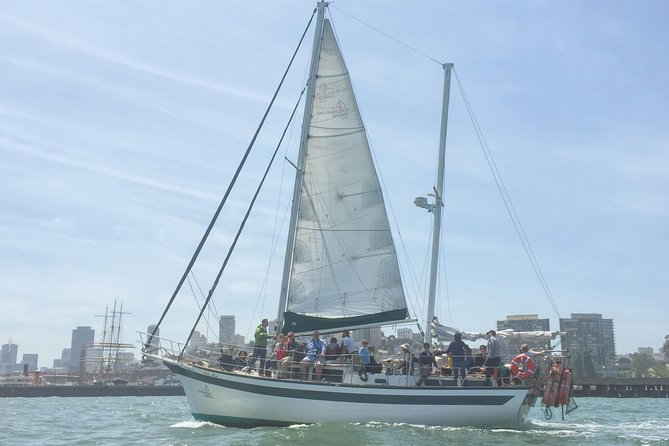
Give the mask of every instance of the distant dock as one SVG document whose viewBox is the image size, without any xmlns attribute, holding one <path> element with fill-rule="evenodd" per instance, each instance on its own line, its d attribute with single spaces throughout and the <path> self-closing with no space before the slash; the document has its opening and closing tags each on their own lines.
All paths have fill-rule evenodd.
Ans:
<svg viewBox="0 0 669 446">
<path fill-rule="evenodd" d="M 574 388 L 573 396 L 580 397 L 599 397 L 622 398 L 637 398 L 641 397 L 656 398 L 669 398 L 669 379 L 630 379 L 620 380 L 602 380 L 587 382 L 576 382 Z"/>
</svg>

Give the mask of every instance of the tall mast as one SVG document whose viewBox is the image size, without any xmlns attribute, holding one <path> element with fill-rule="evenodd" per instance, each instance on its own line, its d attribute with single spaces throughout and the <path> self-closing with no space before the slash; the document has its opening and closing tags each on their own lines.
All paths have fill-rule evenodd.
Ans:
<svg viewBox="0 0 669 446">
<path fill-rule="evenodd" d="M 307 92 L 305 103 L 300 144 L 298 155 L 297 166 L 294 188 L 290 222 L 288 232 L 288 237 L 285 255 L 281 291 L 277 317 L 278 327 L 282 329 L 284 313 L 286 305 L 293 253 L 300 202 L 301 191 L 303 180 L 303 173 L 306 157 L 306 150 L 315 94 L 316 80 L 320 51 L 325 9 L 329 3 L 325 1 L 318 1 L 317 6 L 317 18 L 311 58 Z"/>
<path fill-rule="evenodd" d="M 445 160 L 445 151 L 447 131 L 448 112 L 450 95 L 450 81 L 453 64 L 451 63 L 443 64 L 444 74 L 444 85 L 442 107 L 442 115 L 440 136 L 437 181 L 434 187 L 435 201 L 434 205 L 428 208 L 433 214 L 434 221 L 432 238 L 430 279 L 429 288 L 427 318 L 424 342 L 431 342 L 432 338 L 432 328 L 431 323 L 434 317 L 436 294 L 436 286 L 438 271 L 439 248 L 441 229 L 441 221 L 443 206 L 443 195 Z"/>
</svg>

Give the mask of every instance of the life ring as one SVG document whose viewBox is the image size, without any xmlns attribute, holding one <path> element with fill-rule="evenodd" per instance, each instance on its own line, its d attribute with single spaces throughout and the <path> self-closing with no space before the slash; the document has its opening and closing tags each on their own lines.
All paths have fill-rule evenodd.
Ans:
<svg viewBox="0 0 669 446">
<path fill-rule="evenodd" d="M 363 382 L 367 382 L 368 381 L 368 377 L 366 369 L 362 368 L 363 369 L 360 369 L 358 373 L 360 378 Z"/>
<path fill-rule="evenodd" d="M 533 376 L 537 368 L 536 364 L 533 359 L 529 356 L 523 353 L 521 353 L 512 360 L 510 369 L 511 373 L 515 378 L 519 378 L 522 380 L 527 380 Z"/>
</svg>

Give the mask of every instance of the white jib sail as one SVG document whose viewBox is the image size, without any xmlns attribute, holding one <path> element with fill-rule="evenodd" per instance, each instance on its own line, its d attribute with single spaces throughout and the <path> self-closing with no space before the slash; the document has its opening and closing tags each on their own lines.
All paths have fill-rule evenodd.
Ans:
<svg viewBox="0 0 669 446">
<path fill-rule="evenodd" d="M 332 319 L 366 316 L 406 309 L 406 303 L 401 281 L 398 263 L 382 194 L 362 120 L 352 89 L 348 73 L 329 22 L 325 20 L 315 96 L 304 170 L 291 279 L 286 311 L 308 316 Z"/>
</svg>

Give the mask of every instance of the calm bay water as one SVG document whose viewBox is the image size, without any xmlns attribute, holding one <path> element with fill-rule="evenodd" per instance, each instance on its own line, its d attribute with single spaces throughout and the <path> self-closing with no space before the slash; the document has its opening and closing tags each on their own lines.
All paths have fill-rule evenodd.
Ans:
<svg viewBox="0 0 669 446">
<path fill-rule="evenodd" d="M 541 444 L 564 445 L 669 445 L 669 399 L 622 399 L 578 398 L 579 409 L 562 419 L 558 410 L 554 410 L 554 420 L 546 421 L 540 406 L 531 409 L 529 426 L 522 430 L 453 428 L 412 425 L 394 425 L 375 423 L 338 425 L 328 424 L 282 428 L 259 428 L 247 430 L 224 427 L 192 420 L 184 397 L 119 397 L 97 398 L 0 398 L 0 445 L 136 445 L 141 441 L 147 444 L 183 446 L 190 445 L 302 445 L 317 446 L 353 443 L 360 445 L 415 444 L 473 444 L 487 446 Z"/>
</svg>

